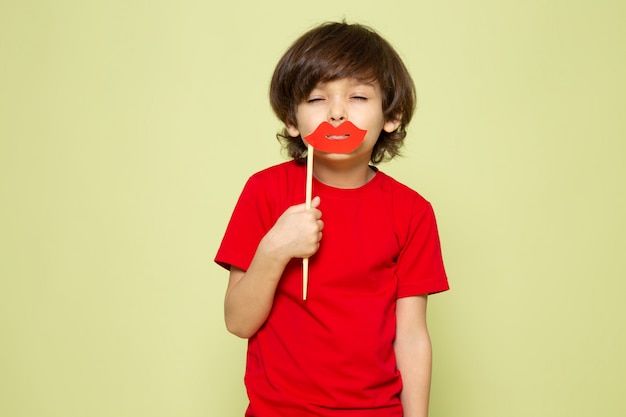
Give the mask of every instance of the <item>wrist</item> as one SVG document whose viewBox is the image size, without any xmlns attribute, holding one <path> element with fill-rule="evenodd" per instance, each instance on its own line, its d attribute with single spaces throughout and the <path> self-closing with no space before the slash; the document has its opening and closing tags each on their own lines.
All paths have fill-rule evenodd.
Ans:
<svg viewBox="0 0 626 417">
<path fill-rule="evenodd" d="M 292 257 L 283 245 L 278 245 L 270 232 L 264 236 L 258 246 L 257 250 L 262 256 L 262 258 L 279 268 L 283 269 L 291 259 Z"/>
</svg>

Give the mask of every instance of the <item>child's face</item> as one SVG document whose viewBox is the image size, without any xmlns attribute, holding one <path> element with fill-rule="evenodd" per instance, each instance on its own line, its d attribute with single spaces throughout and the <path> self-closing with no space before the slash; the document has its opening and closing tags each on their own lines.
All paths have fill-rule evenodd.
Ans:
<svg viewBox="0 0 626 417">
<path fill-rule="evenodd" d="M 349 121 L 360 129 L 367 130 L 364 140 L 354 152 L 341 156 L 333 154 L 335 158 L 353 158 L 357 156 L 364 156 L 368 162 L 373 148 L 382 130 L 392 132 L 397 128 L 400 122 L 396 120 L 386 121 L 383 116 L 381 88 L 377 82 L 367 83 L 351 78 L 346 78 L 319 84 L 312 90 L 307 99 L 298 105 L 296 111 L 296 126 L 287 126 L 288 133 L 293 137 L 300 136 L 304 138 L 313 132 L 321 123 L 326 121 L 336 127 L 345 121 Z M 332 138 L 336 140 L 343 140 L 340 138 Z"/>
</svg>

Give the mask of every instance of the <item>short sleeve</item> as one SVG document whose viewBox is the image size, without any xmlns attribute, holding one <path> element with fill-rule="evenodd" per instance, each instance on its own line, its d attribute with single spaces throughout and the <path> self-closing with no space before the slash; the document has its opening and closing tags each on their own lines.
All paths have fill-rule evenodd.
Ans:
<svg viewBox="0 0 626 417">
<path fill-rule="evenodd" d="M 272 200 L 268 197 L 267 192 L 254 175 L 246 183 L 233 211 L 214 261 L 219 265 L 227 269 L 233 266 L 247 270 L 253 258 L 257 248 L 262 238 L 273 225 L 272 212 Z"/>
<path fill-rule="evenodd" d="M 405 241 L 402 247 L 397 261 L 396 272 L 398 279 L 398 298 L 418 295 L 431 294 L 448 290 L 449 286 L 443 262 L 440 241 L 434 212 L 430 203 L 424 202 L 425 204 L 414 204 Z"/>
</svg>

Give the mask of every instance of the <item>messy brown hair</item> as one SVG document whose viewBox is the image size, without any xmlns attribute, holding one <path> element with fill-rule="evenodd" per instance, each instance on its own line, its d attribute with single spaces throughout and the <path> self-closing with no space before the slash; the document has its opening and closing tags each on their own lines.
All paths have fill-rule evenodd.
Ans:
<svg viewBox="0 0 626 417">
<path fill-rule="evenodd" d="M 367 82 L 377 81 L 381 87 L 383 113 L 385 121 L 396 120 L 400 121 L 398 128 L 392 132 L 382 131 L 372 151 L 371 162 L 375 164 L 399 155 L 406 133 L 406 128 L 412 117 L 415 107 L 416 97 L 414 83 L 399 55 L 392 46 L 372 29 L 364 25 L 333 22 L 329 22 L 318 26 L 307 32 L 295 41 L 279 61 L 273 74 L 270 86 L 270 103 L 275 114 L 286 125 L 296 126 L 296 106 L 303 102 L 318 84 L 344 78 L 353 78 Z M 301 137 L 291 137 L 285 128 L 276 136 L 284 145 L 289 156 L 300 162 L 305 161 L 307 149 Z"/>
</svg>

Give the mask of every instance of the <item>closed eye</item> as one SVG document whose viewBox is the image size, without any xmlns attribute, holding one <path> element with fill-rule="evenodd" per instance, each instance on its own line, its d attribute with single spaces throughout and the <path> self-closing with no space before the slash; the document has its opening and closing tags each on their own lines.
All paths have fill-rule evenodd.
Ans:
<svg viewBox="0 0 626 417">
<path fill-rule="evenodd" d="M 366 101 L 367 99 L 367 97 L 361 96 L 353 96 L 352 99 L 358 101 Z"/>
<path fill-rule="evenodd" d="M 307 103 L 314 103 L 318 102 L 323 101 L 323 98 L 315 97 L 307 99 Z"/>
</svg>

